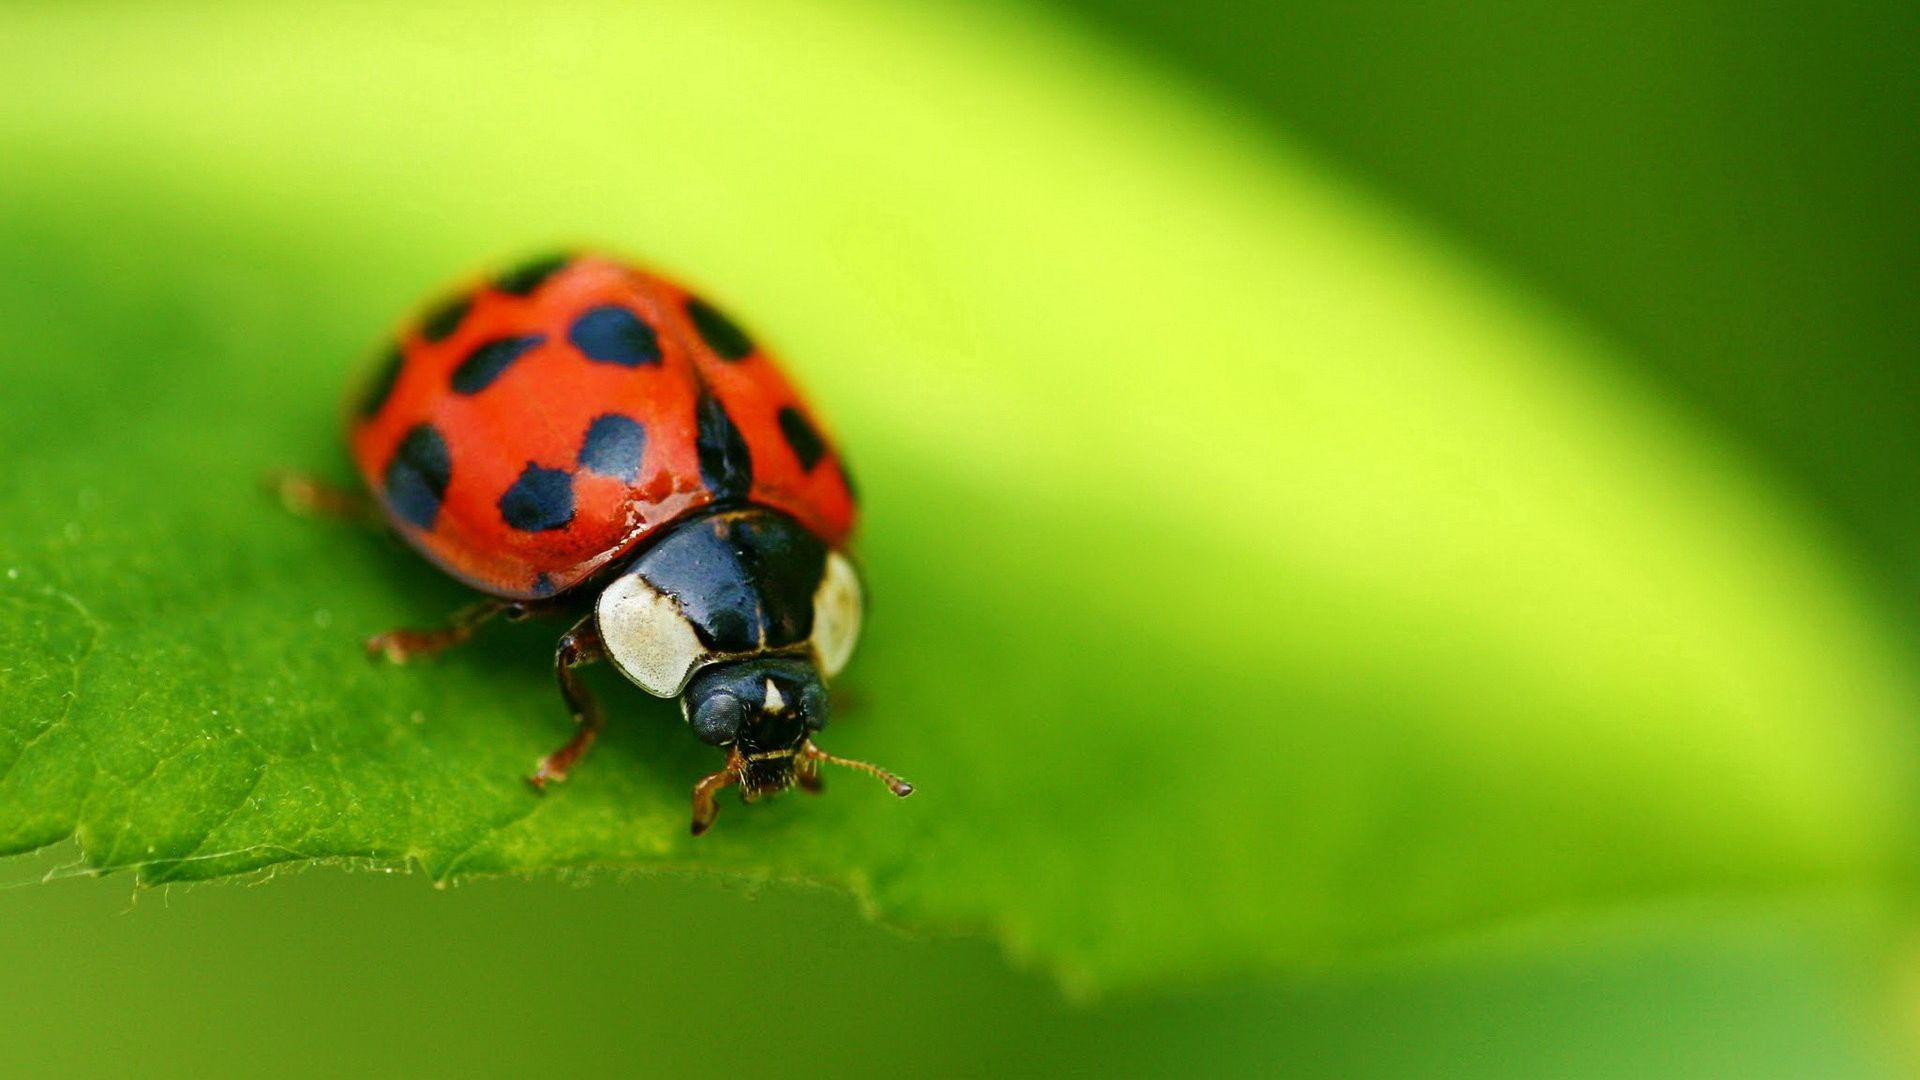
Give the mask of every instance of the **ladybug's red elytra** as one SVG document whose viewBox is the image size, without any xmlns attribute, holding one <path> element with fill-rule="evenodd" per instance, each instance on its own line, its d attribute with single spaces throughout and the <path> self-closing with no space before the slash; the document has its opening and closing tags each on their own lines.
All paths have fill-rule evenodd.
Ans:
<svg viewBox="0 0 1920 1080">
<path fill-rule="evenodd" d="M 859 633 L 863 605 L 860 578 L 843 550 L 856 524 L 856 500 L 841 458 L 776 362 L 722 311 L 669 280 L 600 255 L 540 259 L 499 275 L 438 305 L 400 335 L 347 420 L 350 450 L 379 516 L 431 562 L 485 596 L 442 629 L 391 631 L 368 640 L 369 649 L 398 663 L 461 643 L 490 618 L 564 613 L 576 618 L 555 651 L 556 679 L 578 727 L 570 741 L 540 761 L 530 780 L 537 788 L 561 780 L 592 744 L 603 715 L 575 669 L 603 658 L 650 695 L 678 699 L 694 735 L 727 752 L 723 766 L 694 786 L 692 831 L 697 836 L 714 821 L 717 792 L 736 785 L 748 802 L 797 785 L 818 791 L 822 761 L 876 774 L 901 796 L 912 788 L 878 767 L 828 756 L 812 742 L 829 717 L 826 684 L 846 666 Z M 346 499 L 309 481 L 289 480 L 283 490 L 293 504 L 341 507 Z"/>
</svg>

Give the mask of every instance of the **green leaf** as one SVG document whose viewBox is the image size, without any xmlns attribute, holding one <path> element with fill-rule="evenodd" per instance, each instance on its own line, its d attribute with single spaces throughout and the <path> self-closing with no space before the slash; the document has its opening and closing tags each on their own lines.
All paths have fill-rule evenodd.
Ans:
<svg viewBox="0 0 1920 1080">
<path fill-rule="evenodd" d="M 1902 736 L 1916 699 L 1887 639 L 1818 528 L 1707 432 L 1617 372 L 1612 353 L 1295 156 L 1052 26 L 1000 12 L 702 5 L 696 10 L 480 5 L 457 21 L 387 9 L 298 14 L 232 4 L 205 35 L 161 5 L 7 11 L 0 36 L 25 45 L 0 74 L 0 249 L 29 255 L 0 276 L 0 324 L 8 327 L 7 481 L 0 488 L 0 851 L 23 851 L 76 835 L 88 863 L 158 881 L 208 879 L 290 861 L 356 859 L 454 875 L 636 864 L 831 881 L 903 924 L 991 929 L 1017 953 L 1092 988 L 1311 963 L 1489 920 L 1702 891 L 1754 894 L 1884 879 L 1909 838 Z M 555 627 L 510 626 L 431 666 L 379 668 L 358 655 L 365 633 L 440 618 L 463 598 L 396 543 L 282 514 L 255 490 L 268 467 L 318 467 L 342 474 L 334 403 L 388 326 L 460 268 L 550 247 L 556 239 L 611 244 L 693 277 L 781 348 L 847 446 L 867 498 L 861 549 L 876 605 L 849 679 L 863 706 L 836 724 L 831 748 L 896 767 L 921 789 L 906 803 L 845 775 L 828 798 L 729 809 L 705 839 L 685 836 L 687 784 L 713 764 L 668 706 L 599 678 L 617 722 L 574 780 L 540 799 L 520 779 L 567 728 L 547 670 Z"/>
</svg>

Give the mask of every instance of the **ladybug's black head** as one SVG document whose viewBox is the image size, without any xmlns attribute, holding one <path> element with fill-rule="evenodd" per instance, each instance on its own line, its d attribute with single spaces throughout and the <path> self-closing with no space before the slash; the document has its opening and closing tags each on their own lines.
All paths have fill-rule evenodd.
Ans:
<svg viewBox="0 0 1920 1080">
<path fill-rule="evenodd" d="M 852 766 L 878 775 L 901 797 L 911 792 L 911 786 L 872 766 L 835 758 L 814 747 L 811 737 L 828 723 L 828 697 L 813 663 L 800 657 L 758 657 L 710 665 L 697 674 L 682 693 L 683 710 L 696 735 L 706 743 L 729 750 L 724 769 L 702 779 L 694 791 L 693 834 L 700 835 L 712 822 L 718 811 L 712 795 L 726 787 L 737 786 L 748 803 L 798 785 L 813 792 L 822 789 L 817 767 L 824 761 Z"/>
<path fill-rule="evenodd" d="M 823 728 L 827 719 L 827 695 L 811 663 L 798 658 L 756 658 L 712 665 L 697 674 L 682 695 L 687 718 L 697 736 L 708 744 L 737 750 L 741 760 L 737 782 L 748 801 L 781 791 L 795 783 L 795 762 L 810 734 Z"/>
</svg>

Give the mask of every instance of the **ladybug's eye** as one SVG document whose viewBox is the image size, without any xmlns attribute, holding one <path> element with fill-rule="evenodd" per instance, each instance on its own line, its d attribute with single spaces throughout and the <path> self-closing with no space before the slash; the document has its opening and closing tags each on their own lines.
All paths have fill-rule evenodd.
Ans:
<svg viewBox="0 0 1920 1080">
<path fill-rule="evenodd" d="M 803 720 L 807 728 L 812 731 L 817 731 L 825 727 L 828 719 L 829 700 L 825 689 L 816 681 L 806 687 L 801 696 L 800 707 Z"/>
<path fill-rule="evenodd" d="M 735 739 L 745 718 L 745 709 L 740 699 L 727 691 L 715 691 L 701 699 L 692 711 L 690 722 L 696 736 L 710 745 L 723 745 Z"/>
</svg>

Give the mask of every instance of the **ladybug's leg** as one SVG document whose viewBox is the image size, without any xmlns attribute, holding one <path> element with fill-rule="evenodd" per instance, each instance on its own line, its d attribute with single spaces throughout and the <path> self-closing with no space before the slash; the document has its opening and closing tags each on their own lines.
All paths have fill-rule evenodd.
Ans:
<svg viewBox="0 0 1920 1080">
<path fill-rule="evenodd" d="M 547 784 L 564 780 L 568 772 L 589 749 L 603 724 L 603 714 L 576 668 L 605 659 L 606 655 L 594 615 L 588 614 L 561 638 L 555 654 L 555 673 L 563 697 L 571 710 L 576 726 L 575 733 L 568 742 L 542 759 L 528 781 L 537 789 L 543 789 Z"/>
<path fill-rule="evenodd" d="M 470 639 L 477 628 L 503 614 L 514 620 L 528 615 L 527 605 L 517 602 L 485 598 L 457 611 L 447 626 L 433 629 L 396 629 L 374 635 L 366 640 L 365 647 L 369 655 L 382 656 L 396 664 L 435 654 Z"/>
<path fill-rule="evenodd" d="M 820 773 L 819 760 L 811 757 L 803 757 L 795 766 L 795 781 L 798 787 L 810 794 L 821 794 L 825 788 L 824 781 Z"/>
<path fill-rule="evenodd" d="M 290 512 L 309 517 L 324 517 L 377 527 L 384 524 L 383 516 L 371 496 L 363 489 L 341 486 L 312 475 L 288 471 L 276 471 L 265 477 L 268 488 Z"/>
</svg>

